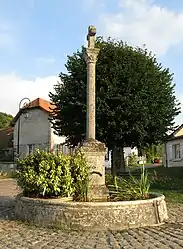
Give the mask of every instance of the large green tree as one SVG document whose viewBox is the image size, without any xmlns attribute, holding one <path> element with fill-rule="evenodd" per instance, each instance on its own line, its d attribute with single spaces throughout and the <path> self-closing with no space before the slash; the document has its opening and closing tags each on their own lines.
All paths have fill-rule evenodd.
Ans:
<svg viewBox="0 0 183 249">
<path fill-rule="evenodd" d="M 120 41 L 111 39 L 105 40 L 101 37 L 97 39 L 96 46 L 100 48 L 100 52 L 96 67 L 96 135 L 97 139 L 104 142 L 111 149 L 118 147 L 122 148 L 125 146 L 137 146 L 141 148 L 153 143 L 158 143 L 166 137 L 167 131 L 174 130 L 175 126 L 174 119 L 180 112 L 179 104 L 175 96 L 174 90 L 173 75 L 156 60 L 155 56 L 144 48 L 134 48 Z M 84 48 L 82 48 L 68 58 L 66 65 L 67 73 L 60 73 L 60 78 L 62 83 L 58 83 L 54 88 L 55 92 L 50 93 L 50 98 L 55 104 L 54 116 L 52 120 L 53 126 L 57 134 L 67 136 L 69 144 L 76 145 L 85 138 L 86 124 L 86 89 L 87 75 L 86 64 L 84 58 Z"/>
<path fill-rule="evenodd" d="M 9 126 L 11 121 L 12 121 L 13 117 L 12 115 L 1 112 L 0 113 L 0 129 L 7 128 L 5 127 Z"/>
</svg>

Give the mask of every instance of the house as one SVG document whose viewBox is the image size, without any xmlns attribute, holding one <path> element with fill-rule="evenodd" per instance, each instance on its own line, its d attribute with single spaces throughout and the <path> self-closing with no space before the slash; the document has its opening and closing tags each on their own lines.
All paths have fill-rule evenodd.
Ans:
<svg viewBox="0 0 183 249">
<path fill-rule="evenodd" d="M 12 127 L 8 128 L 6 135 L 6 140 L 8 140 L 11 148 L 13 149 L 13 154 L 19 154 L 19 157 L 22 158 L 27 155 L 31 154 L 37 148 L 50 151 L 61 151 L 65 154 L 69 153 L 70 151 L 68 146 L 64 144 L 67 138 L 63 136 L 58 136 L 55 134 L 50 122 L 50 116 L 52 111 L 53 105 L 52 103 L 46 100 L 39 98 L 37 98 L 27 105 L 21 109 L 19 111 L 14 118 L 12 122 Z M 125 159 L 133 154 L 138 155 L 138 151 L 137 148 L 124 147 L 124 153 Z M 111 155 L 110 151 L 106 158 L 105 163 L 106 168 L 111 166 Z"/>
<path fill-rule="evenodd" d="M 13 147 L 17 153 L 19 147 L 19 152 L 20 158 L 26 155 L 30 154 L 37 148 L 46 150 L 50 151 L 54 151 L 58 149 L 60 144 L 62 144 L 65 142 L 66 138 L 62 136 L 58 136 L 54 134 L 54 131 L 51 126 L 50 119 L 49 121 L 53 106 L 49 101 L 39 98 L 37 98 L 28 105 L 19 110 L 19 111 L 13 120 L 12 125 L 13 123 Z M 69 148 L 63 145 L 62 150 L 66 150 Z M 64 153 L 67 151 L 63 151 Z"/>
<path fill-rule="evenodd" d="M 183 166 L 183 125 L 182 125 L 180 126 L 179 126 L 177 130 L 176 130 L 171 134 L 169 136 L 165 144 L 164 145 L 164 166 L 169 167 L 176 167 Z"/>
</svg>

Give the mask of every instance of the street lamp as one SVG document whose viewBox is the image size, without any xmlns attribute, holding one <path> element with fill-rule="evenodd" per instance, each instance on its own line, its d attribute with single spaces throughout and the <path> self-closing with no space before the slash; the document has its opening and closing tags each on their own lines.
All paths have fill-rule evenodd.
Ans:
<svg viewBox="0 0 183 249">
<path fill-rule="evenodd" d="M 27 108 L 29 107 L 30 103 L 31 102 L 29 98 L 26 97 L 22 99 L 19 103 L 19 114 L 21 109 L 22 109 L 24 118 L 27 119 L 28 117 L 28 112 Z M 17 156 L 19 159 L 20 147 L 20 117 L 19 115 L 18 122 L 18 127 L 17 142 Z M 23 107 L 21 107 L 22 105 L 23 102 Z"/>
</svg>

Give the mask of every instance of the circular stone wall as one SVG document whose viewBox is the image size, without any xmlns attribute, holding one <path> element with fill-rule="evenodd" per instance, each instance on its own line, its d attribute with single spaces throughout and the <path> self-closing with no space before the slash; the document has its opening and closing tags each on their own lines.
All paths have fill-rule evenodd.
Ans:
<svg viewBox="0 0 183 249">
<path fill-rule="evenodd" d="M 131 228 L 156 225 L 161 224 L 168 219 L 165 197 L 162 195 L 152 194 L 157 197 L 151 199 L 145 200 L 130 201 L 110 202 L 64 202 L 63 200 L 55 199 L 37 199 L 25 197 L 18 195 L 16 199 L 15 210 L 16 217 L 21 220 L 44 226 L 50 226 L 63 229 L 90 230 L 97 231 L 104 230 L 121 230 Z"/>
</svg>

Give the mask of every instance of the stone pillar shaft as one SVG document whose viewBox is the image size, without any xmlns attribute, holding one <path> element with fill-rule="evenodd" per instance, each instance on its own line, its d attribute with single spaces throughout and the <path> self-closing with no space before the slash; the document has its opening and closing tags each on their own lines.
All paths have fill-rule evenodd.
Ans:
<svg viewBox="0 0 183 249">
<path fill-rule="evenodd" d="M 95 120 L 95 65 L 96 67 L 95 62 L 91 61 L 87 63 L 88 76 L 87 77 L 87 110 L 86 129 L 86 140 L 95 139 L 95 131 L 96 133 L 95 125 L 96 121 Z"/>
</svg>

